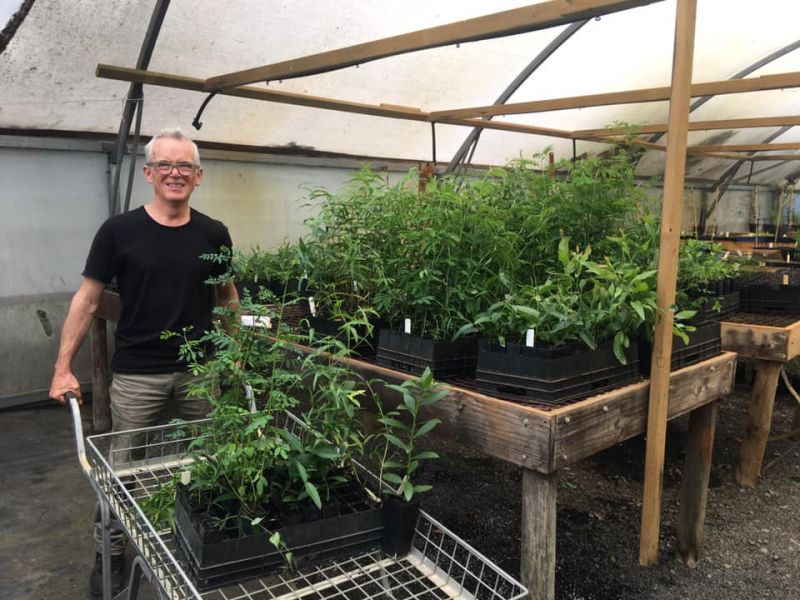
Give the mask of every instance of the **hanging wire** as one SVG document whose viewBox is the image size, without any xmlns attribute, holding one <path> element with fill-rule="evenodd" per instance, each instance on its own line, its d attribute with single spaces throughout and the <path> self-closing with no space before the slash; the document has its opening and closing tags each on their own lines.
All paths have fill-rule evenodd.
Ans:
<svg viewBox="0 0 800 600">
<path fill-rule="evenodd" d="M 134 175 L 138 153 L 144 98 L 143 93 L 136 99 L 136 116 L 133 146 L 131 154 L 126 194 L 122 212 L 126 214 L 129 210 L 133 184 Z"/>
<path fill-rule="evenodd" d="M 205 109 L 208 104 L 214 97 L 219 92 L 215 91 L 208 95 L 201 105 L 192 123 L 193 127 L 197 130 L 200 130 L 202 126 L 202 121 L 201 123 L 200 118 Z"/>
</svg>

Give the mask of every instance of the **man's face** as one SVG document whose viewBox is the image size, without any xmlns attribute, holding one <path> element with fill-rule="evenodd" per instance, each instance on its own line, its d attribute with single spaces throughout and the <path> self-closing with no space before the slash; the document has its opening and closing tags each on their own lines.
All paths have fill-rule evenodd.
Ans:
<svg viewBox="0 0 800 600">
<path fill-rule="evenodd" d="M 169 172 L 163 173 L 153 165 L 157 163 L 174 163 L 195 164 L 193 148 L 190 142 L 169 138 L 158 138 L 153 145 L 150 164 L 144 166 L 144 173 L 148 182 L 152 184 L 156 197 L 172 204 L 187 202 L 196 186 L 201 182 L 203 172 L 199 167 L 189 174 L 181 174 L 177 168 L 171 168 Z"/>
</svg>

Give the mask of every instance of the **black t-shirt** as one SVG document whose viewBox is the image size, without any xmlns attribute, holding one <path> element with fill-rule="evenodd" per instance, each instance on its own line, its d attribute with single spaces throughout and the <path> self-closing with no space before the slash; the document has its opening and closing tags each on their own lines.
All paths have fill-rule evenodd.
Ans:
<svg viewBox="0 0 800 600">
<path fill-rule="evenodd" d="M 177 358 L 182 337 L 160 340 L 163 331 L 182 332 L 186 327 L 188 339 L 197 339 L 211 327 L 214 302 L 214 287 L 204 283 L 207 279 L 224 273 L 226 265 L 199 258 L 201 254 L 219 253 L 222 246 L 231 248 L 231 239 L 227 228 L 220 222 L 192 209 L 189 222 L 179 227 L 162 226 L 151 218 L 142 206 L 129 212 L 109 218 L 99 229 L 92 244 L 83 275 L 107 284 L 116 275 L 122 307 L 115 337 L 115 351 L 111 366 L 114 372 L 133 374 L 162 373 L 184 370 L 188 366 Z"/>
</svg>

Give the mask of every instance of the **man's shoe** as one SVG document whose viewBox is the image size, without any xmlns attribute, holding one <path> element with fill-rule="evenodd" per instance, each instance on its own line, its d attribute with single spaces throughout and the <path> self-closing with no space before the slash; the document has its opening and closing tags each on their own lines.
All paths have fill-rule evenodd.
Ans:
<svg viewBox="0 0 800 600">
<path fill-rule="evenodd" d="M 123 575 L 125 567 L 125 555 L 113 555 L 110 557 L 111 565 L 111 592 L 112 596 L 117 594 L 123 588 Z M 102 598 L 103 590 L 103 573 L 102 556 L 100 553 L 96 553 L 94 564 L 90 576 L 90 591 L 93 598 Z"/>
</svg>

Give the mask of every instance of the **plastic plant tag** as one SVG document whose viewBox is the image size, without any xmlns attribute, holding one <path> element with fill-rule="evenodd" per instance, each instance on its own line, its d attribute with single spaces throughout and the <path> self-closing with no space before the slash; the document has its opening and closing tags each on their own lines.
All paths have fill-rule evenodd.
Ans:
<svg viewBox="0 0 800 600">
<path fill-rule="evenodd" d="M 316 309 L 315 300 L 313 296 L 310 296 L 308 299 L 309 304 L 309 308 L 311 315 L 315 317 L 317 316 Z"/>
<path fill-rule="evenodd" d="M 525 343 L 526 347 L 534 347 L 534 343 L 535 337 L 534 329 L 528 329 L 526 332 L 526 339 Z"/>
<path fill-rule="evenodd" d="M 181 480 L 180 478 L 181 483 L 185 486 L 189 485 L 191 481 L 191 473 L 189 470 L 185 470 L 181 472 Z"/>
<path fill-rule="evenodd" d="M 271 318 L 267 316 L 245 315 L 241 315 L 240 319 L 242 324 L 243 325 L 251 327 L 260 327 L 268 329 L 272 328 L 271 322 Z"/>
<path fill-rule="evenodd" d="M 768 245 L 768 246 L 771 250 L 773 247 L 773 242 L 769 242 Z"/>
<path fill-rule="evenodd" d="M 789 285 L 789 276 L 788 274 L 784 274 L 782 278 L 783 285 Z"/>
<path fill-rule="evenodd" d="M 730 254 L 730 251 L 726 251 L 723 256 L 722 259 L 723 260 L 727 260 Z"/>
<path fill-rule="evenodd" d="M 741 250 L 737 249 L 737 254 L 738 256 L 742 256 L 742 254 Z"/>
<path fill-rule="evenodd" d="M 411 334 L 411 319 L 409 318 L 405 318 L 404 321 L 404 327 L 403 331 L 407 334 Z"/>
</svg>

